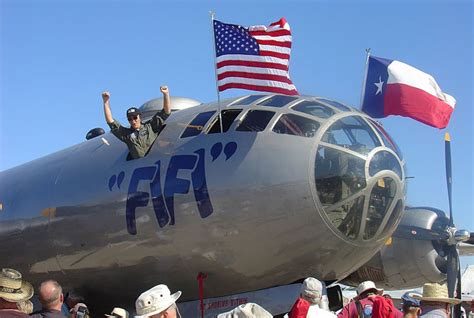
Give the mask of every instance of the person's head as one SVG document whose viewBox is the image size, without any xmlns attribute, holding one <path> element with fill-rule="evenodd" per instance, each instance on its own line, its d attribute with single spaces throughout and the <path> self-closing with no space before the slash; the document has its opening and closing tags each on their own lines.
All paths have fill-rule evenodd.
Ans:
<svg viewBox="0 0 474 318">
<path fill-rule="evenodd" d="M 40 284 L 39 291 L 39 300 L 42 305 L 43 309 L 51 310 L 52 309 L 56 310 L 60 310 L 64 300 L 64 297 L 62 292 L 62 288 L 57 281 L 52 280 L 48 280 Z"/>
<path fill-rule="evenodd" d="M 67 306 L 70 309 L 74 307 L 77 304 L 85 301 L 83 297 L 74 290 L 69 290 L 71 291 L 67 292 L 64 298 L 64 302 Z"/>
<path fill-rule="evenodd" d="M 127 117 L 127 119 L 129 122 L 131 128 L 137 130 L 141 127 L 141 120 L 140 115 L 141 113 L 139 109 L 135 107 L 132 107 L 128 109 L 126 113 Z"/>
<path fill-rule="evenodd" d="M 354 298 L 359 300 L 367 297 L 370 295 L 382 295 L 383 293 L 383 289 L 379 289 L 376 287 L 374 282 L 370 281 L 363 281 L 357 288 L 357 296 Z"/>
<path fill-rule="evenodd" d="M 402 309 L 404 316 L 404 318 L 415 318 L 419 316 L 421 312 L 420 305 L 420 301 L 417 299 L 413 298 L 413 294 L 409 292 L 406 293 L 401 296 L 402 304 Z"/>
<path fill-rule="evenodd" d="M 453 305 L 460 304 L 462 300 L 454 298 L 449 298 L 448 293 L 447 285 L 443 284 L 433 283 L 426 283 L 423 287 L 423 295 L 412 295 L 412 297 L 416 299 L 421 300 L 421 310 L 423 313 L 430 310 L 435 309 L 440 309 L 445 311 L 449 316 L 450 312 L 450 306 Z"/>
<path fill-rule="evenodd" d="M 160 284 L 146 291 L 139 296 L 135 304 L 136 310 L 138 317 L 143 318 L 151 317 L 152 318 L 174 318 L 179 317 L 179 312 L 175 303 L 181 295 L 181 291 L 171 294 L 170 290 L 166 285 Z"/>
<path fill-rule="evenodd" d="M 115 307 L 112 311 L 111 314 L 106 314 L 105 317 L 114 318 L 118 317 L 121 318 L 129 318 L 129 312 L 124 309 L 119 307 Z"/>
<path fill-rule="evenodd" d="M 22 280 L 22 276 L 21 273 L 13 269 L 3 268 L 0 274 L 0 309 L 17 309 L 17 303 L 23 301 L 27 301 L 33 296 L 34 290 L 31 284 L 27 282 Z"/>
<path fill-rule="evenodd" d="M 312 304 L 317 304 L 318 306 L 321 302 L 322 295 L 323 291 L 323 285 L 320 281 L 315 278 L 311 277 L 307 277 L 303 282 L 300 292 L 300 296 Z"/>
<path fill-rule="evenodd" d="M 74 307 L 70 309 L 71 318 L 89 318 L 89 311 L 87 307 L 84 303 L 77 303 Z"/>
</svg>

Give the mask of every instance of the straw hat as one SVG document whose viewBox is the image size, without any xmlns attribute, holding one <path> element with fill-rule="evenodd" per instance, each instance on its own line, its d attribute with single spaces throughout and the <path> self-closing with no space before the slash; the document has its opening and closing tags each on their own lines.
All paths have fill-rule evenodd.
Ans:
<svg viewBox="0 0 474 318">
<path fill-rule="evenodd" d="M 31 298 L 34 294 L 34 290 L 31 284 L 27 282 L 22 280 L 22 276 L 21 273 L 13 269 L 3 268 L 0 275 L 0 297 L 9 302 L 18 302 L 27 300 Z"/>
<path fill-rule="evenodd" d="M 161 284 L 148 290 L 140 295 L 136 301 L 135 305 L 136 307 L 137 317 L 148 317 L 160 313 L 164 311 L 174 304 L 181 295 L 181 290 L 173 294 L 172 295 L 167 285 Z"/>
<path fill-rule="evenodd" d="M 410 296 L 414 298 L 423 301 L 440 302 L 453 304 L 457 304 L 462 303 L 460 299 L 453 298 L 449 298 L 447 286 L 444 283 L 443 285 L 436 283 L 426 283 L 423 287 L 423 294 L 422 296 L 414 294 Z"/>
</svg>

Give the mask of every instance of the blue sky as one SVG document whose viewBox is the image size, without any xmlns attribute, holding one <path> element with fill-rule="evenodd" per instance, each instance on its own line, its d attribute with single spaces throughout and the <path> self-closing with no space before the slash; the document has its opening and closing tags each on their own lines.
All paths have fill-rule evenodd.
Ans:
<svg viewBox="0 0 474 318">
<path fill-rule="evenodd" d="M 365 49 L 371 47 L 373 55 L 400 60 L 433 75 L 443 90 L 458 99 L 448 130 L 452 135 L 454 215 L 457 226 L 474 230 L 473 187 L 473 34 L 473 4 L 469 1 L 275 1 L 262 2 L 236 1 L 56 1 L 0 0 L 1 17 L 0 84 L 0 170 L 7 169 L 83 141 L 88 130 L 99 126 L 105 128 L 100 93 L 107 88 L 111 93 L 111 104 L 114 116 L 123 121 L 126 108 L 160 96 L 159 85 L 168 84 L 172 95 L 188 97 L 205 102 L 216 100 L 211 28 L 208 10 L 215 10 L 217 20 L 244 25 L 268 24 L 285 16 L 293 31 L 293 49 L 290 66 L 291 77 L 300 93 L 333 98 L 354 106 L 359 104 L 365 59 Z M 438 130 L 405 118 L 393 117 L 381 121 L 400 147 L 407 162 L 409 175 L 416 177 L 409 180 L 408 204 L 433 206 L 448 210 L 444 166 L 444 130 Z M 232 90 L 222 93 L 222 98 L 243 95 L 247 91 Z M 464 258 L 463 264 L 474 263 L 474 258 Z"/>
</svg>

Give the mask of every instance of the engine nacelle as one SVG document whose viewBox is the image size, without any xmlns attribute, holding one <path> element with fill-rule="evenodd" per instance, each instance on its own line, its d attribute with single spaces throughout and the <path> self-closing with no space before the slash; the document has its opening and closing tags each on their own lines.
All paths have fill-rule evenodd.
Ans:
<svg viewBox="0 0 474 318">
<path fill-rule="evenodd" d="M 371 280 L 375 282 L 378 287 L 382 287 L 386 289 L 406 289 L 420 286 L 427 282 L 441 282 L 446 280 L 446 258 L 444 242 L 401 238 L 394 236 L 388 240 L 385 246 L 368 262 L 346 278 L 343 283 L 355 286 L 361 282 L 367 280 Z M 426 229 L 436 229 L 448 227 L 449 221 L 444 212 L 433 208 L 407 208 L 399 225 L 411 225 Z"/>
</svg>

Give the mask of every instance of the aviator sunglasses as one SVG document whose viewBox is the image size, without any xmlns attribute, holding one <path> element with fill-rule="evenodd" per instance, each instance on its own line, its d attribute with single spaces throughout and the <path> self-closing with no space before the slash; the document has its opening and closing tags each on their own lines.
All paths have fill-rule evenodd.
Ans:
<svg viewBox="0 0 474 318">
<path fill-rule="evenodd" d="M 128 116 L 128 121 L 137 120 L 138 118 L 138 116 L 130 116 L 129 118 Z"/>
</svg>

